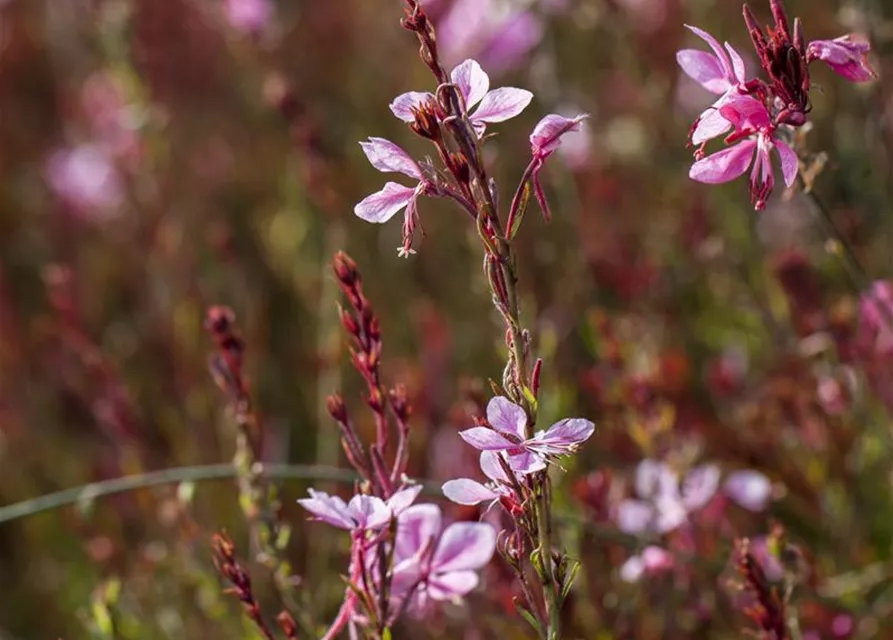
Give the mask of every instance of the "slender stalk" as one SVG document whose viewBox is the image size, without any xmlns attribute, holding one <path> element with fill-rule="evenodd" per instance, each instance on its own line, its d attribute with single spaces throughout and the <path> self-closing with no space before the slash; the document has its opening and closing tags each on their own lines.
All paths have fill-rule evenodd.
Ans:
<svg viewBox="0 0 893 640">
<path fill-rule="evenodd" d="M 546 640 L 558 640 L 560 636 L 560 608 L 552 559 L 552 548 L 550 503 L 548 487 L 548 474 L 544 471 L 544 476 L 536 502 L 539 549 L 540 560 L 542 568 L 543 594 L 548 625 Z"/>
</svg>

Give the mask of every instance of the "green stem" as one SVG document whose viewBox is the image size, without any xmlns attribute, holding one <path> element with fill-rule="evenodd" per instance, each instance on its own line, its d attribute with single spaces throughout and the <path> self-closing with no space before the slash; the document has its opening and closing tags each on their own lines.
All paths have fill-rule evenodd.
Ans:
<svg viewBox="0 0 893 640">
<path fill-rule="evenodd" d="M 546 640 L 558 640 L 560 636 L 560 611 L 555 581 L 554 569 L 552 558 L 551 522 L 548 485 L 548 476 L 545 476 L 538 495 L 536 507 L 540 562 L 542 567 L 542 583 L 547 620 L 547 627 Z"/>
</svg>

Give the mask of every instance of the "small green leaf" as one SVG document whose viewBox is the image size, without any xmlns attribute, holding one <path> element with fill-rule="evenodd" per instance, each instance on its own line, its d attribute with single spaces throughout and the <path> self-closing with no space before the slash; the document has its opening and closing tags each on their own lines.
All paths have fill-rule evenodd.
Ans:
<svg viewBox="0 0 893 640">
<path fill-rule="evenodd" d="M 545 572 L 542 558 L 541 547 L 537 547 L 531 552 L 530 557 L 531 564 L 540 579 L 540 581 L 545 582 Z"/>
<path fill-rule="evenodd" d="M 541 624 L 530 610 L 521 604 L 519 597 L 513 597 L 513 603 L 516 610 L 534 629 L 541 638 L 545 635 L 543 628 Z"/>
<path fill-rule="evenodd" d="M 572 561 L 570 568 L 562 584 L 559 603 L 563 603 L 569 593 L 581 567 L 580 563 L 576 561 Z"/>
<path fill-rule="evenodd" d="M 275 543 L 274 545 L 276 549 L 283 550 L 287 547 L 291 537 L 292 529 L 289 525 L 282 525 L 281 526 L 277 533 Z"/>
<path fill-rule="evenodd" d="M 513 240 L 519 230 L 527 209 L 531 192 L 530 183 L 529 180 L 524 183 L 519 203 L 514 215 L 511 227 L 507 232 L 507 238 L 509 241 Z"/>
</svg>

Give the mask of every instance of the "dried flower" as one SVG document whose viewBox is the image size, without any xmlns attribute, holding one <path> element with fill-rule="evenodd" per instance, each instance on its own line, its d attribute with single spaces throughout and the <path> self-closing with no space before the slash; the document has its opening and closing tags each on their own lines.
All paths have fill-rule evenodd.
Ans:
<svg viewBox="0 0 893 640">
<path fill-rule="evenodd" d="M 854 82 L 863 82 L 875 79 L 877 75 L 868 62 L 867 54 L 870 49 L 870 43 L 854 39 L 853 35 L 849 34 L 832 40 L 817 40 L 809 43 L 806 54 L 807 61 L 820 60 L 824 61 L 837 73 L 848 80 Z"/>
</svg>

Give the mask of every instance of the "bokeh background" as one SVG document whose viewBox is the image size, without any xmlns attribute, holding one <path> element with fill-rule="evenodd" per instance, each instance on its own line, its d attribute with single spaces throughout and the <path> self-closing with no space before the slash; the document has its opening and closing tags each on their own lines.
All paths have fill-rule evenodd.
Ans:
<svg viewBox="0 0 893 640">
<path fill-rule="evenodd" d="M 729 556 L 736 536 L 760 540 L 778 522 L 789 540 L 781 563 L 767 552 L 766 565 L 780 585 L 795 584 L 790 603 L 804 638 L 893 638 L 893 362 L 889 348 L 860 340 L 859 296 L 893 270 L 893 6 L 882 0 L 787 0 L 788 13 L 802 17 L 808 40 L 859 31 L 871 39 L 878 81 L 855 86 L 814 64 L 812 128 L 800 136 L 798 151 L 827 216 L 806 195 L 778 192 L 763 213 L 752 212 L 745 179 L 714 188 L 689 182 L 686 136 L 693 118 L 712 100 L 675 65 L 678 48 L 704 48 L 682 25 L 697 24 L 736 46 L 757 71 L 738 2 L 730 0 L 440 0 L 428 4 L 448 64 L 475 56 L 494 84 L 527 87 L 537 96 L 522 116 L 494 128 L 487 159 L 507 201 L 529 157 L 528 134 L 546 112 L 592 114 L 583 132 L 568 138 L 543 175 L 555 218 L 548 226 L 531 209 L 518 240 L 523 314 L 543 359 L 543 420 L 579 414 L 595 421 L 599 430 L 559 480 L 557 503 L 564 540 L 584 565 L 568 615 L 569 638 L 735 638 L 747 624 Z M 336 428 L 325 411 L 325 395 L 342 388 L 362 427 L 361 384 L 348 366 L 330 263 L 334 251 L 345 248 L 357 262 L 383 328 L 387 378 L 407 384 L 414 404 L 411 471 L 433 482 L 476 472 L 474 454 L 455 436 L 480 410 L 503 363 L 501 325 L 489 301 L 478 242 L 464 214 L 439 201 L 421 202 L 423 231 L 409 260 L 397 258 L 401 224 L 370 225 L 353 216 L 353 205 L 388 179 L 368 165 L 357 142 L 369 136 L 389 137 L 420 157 L 430 151 L 386 107 L 398 92 L 432 89 L 412 35 L 400 29 L 401 3 L 393 0 L 0 0 L 0 506 L 117 476 L 230 461 L 236 430 L 206 366 L 213 344 L 202 327 L 207 306 L 228 304 L 238 317 L 268 462 L 342 467 Z M 0 522 L 0 638 L 257 638 L 212 567 L 208 541 L 222 527 L 234 537 L 266 608 L 277 611 L 263 567 L 254 564 L 231 478 L 136 490 Z M 771 482 L 771 494 L 758 509 L 744 509 L 720 493 L 681 530 L 657 537 L 625 535 L 615 522 L 618 503 L 635 495 L 635 468 L 642 459 L 664 459 L 681 469 L 708 462 L 723 471 L 756 470 Z M 308 523 L 294 501 L 311 485 L 333 487 L 312 479 L 284 481 L 282 518 L 296 528 L 287 551 L 320 624 L 330 618 L 340 601 L 345 541 L 320 524 Z M 523 638 L 528 632 L 511 609 L 512 586 L 496 561 L 465 610 L 450 608 L 421 625 L 410 622 L 398 637 Z M 647 544 L 659 544 L 677 558 L 673 566 L 632 576 L 620 569 Z M 752 6 L 768 22 L 768 2 Z"/>
</svg>

